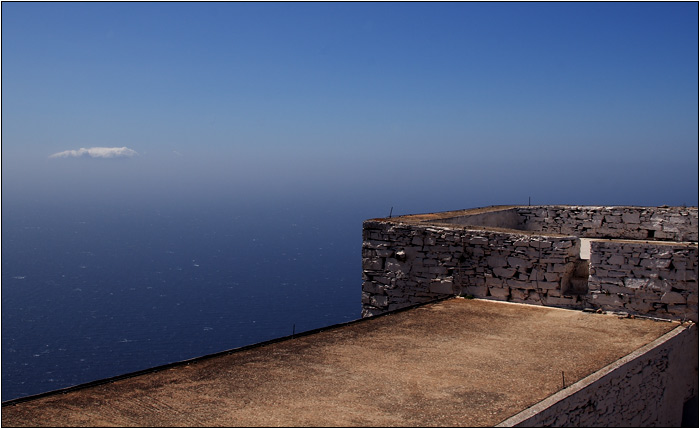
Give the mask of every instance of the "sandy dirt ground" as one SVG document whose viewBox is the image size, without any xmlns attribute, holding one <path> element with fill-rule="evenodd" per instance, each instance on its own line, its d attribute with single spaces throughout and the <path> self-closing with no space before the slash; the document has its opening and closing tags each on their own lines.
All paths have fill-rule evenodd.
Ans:
<svg viewBox="0 0 700 429">
<path fill-rule="evenodd" d="M 626 318 L 609 315 L 481 300 L 453 299 L 222 356 L 213 357 L 157 372 L 2 407 L 2 426 L 169 426 L 267 426 L 493 426 L 561 389 L 563 375 L 568 386 L 677 327 L 678 323 Z"/>
</svg>

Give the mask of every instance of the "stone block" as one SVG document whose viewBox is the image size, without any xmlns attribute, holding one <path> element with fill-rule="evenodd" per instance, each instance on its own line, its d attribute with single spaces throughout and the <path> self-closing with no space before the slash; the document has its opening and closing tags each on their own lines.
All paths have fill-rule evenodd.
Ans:
<svg viewBox="0 0 700 429">
<path fill-rule="evenodd" d="M 550 296 L 546 296 L 543 300 L 545 305 L 558 306 L 573 306 L 579 304 L 575 298 L 557 297 Z"/>
<path fill-rule="evenodd" d="M 677 315 L 690 315 L 691 311 L 691 310 L 688 306 L 684 305 L 668 305 L 667 307 L 667 311 L 672 314 Z"/>
<path fill-rule="evenodd" d="M 376 250 L 369 249 L 367 248 L 362 248 L 361 251 L 362 257 L 363 259 L 368 258 L 373 258 L 377 256 Z"/>
<path fill-rule="evenodd" d="M 661 273 L 664 278 L 670 280 L 674 280 L 674 283 L 682 286 L 676 286 L 674 287 L 685 289 L 688 287 L 684 285 L 686 282 L 686 277 L 685 279 L 686 272 L 684 271 L 673 270 L 669 272 Z"/>
<path fill-rule="evenodd" d="M 622 218 L 621 216 L 613 215 L 605 215 L 604 218 L 605 222 L 609 224 L 617 224 L 621 223 Z"/>
<path fill-rule="evenodd" d="M 525 300 L 529 297 L 529 293 L 525 290 L 515 289 L 511 289 L 511 300 L 521 302 Z"/>
<path fill-rule="evenodd" d="M 564 273 L 566 270 L 566 265 L 562 264 L 552 264 L 552 265 L 548 270 L 549 272 L 560 273 Z"/>
<path fill-rule="evenodd" d="M 536 281 L 544 281 L 546 278 L 546 273 L 540 269 L 534 268 L 530 273 L 529 277 L 528 275 L 528 280 L 533 282 Z"/>
<path fill-rule="evenodd" d="M 507 258 L 508 264 L 510 267 L 520 268 L 518 267 L 528 268 L 532 267 L 532 263 L 531 261 L 520 258 L 514 257 L 509 257 Z"/>
<path fill-rule="evenodd" d="M 647 287 L 652 290 L 666 292 L 671 291 L 672 284 L 666 280 L 655 278 L 650 278 Z"/>
<path fill-rule="evenodd" d="M 655 234 L 655 238 L 658 239 L 675 239 L 676 235 L 673 233 L 666 231 L 656 231 Z"/>
<path fill-rule="evenodd" d="M 414 236 L 412 239 L 411 244 L 415 246 L 423 246 L 424 242 L 423 243 L 423 238 L 419 236 Z"/>
<path fill-rule="evenodd" d="M 389 304 L 386 310 L 387 311 L 391 311 L 406 307 L 410 305 L 410 303 L 406 302 L 403 302 L 399 303 L 393 303 Z"/>
<path fill-rule="evenodd" d="M 381 314 L 385 312 L 386 311 L 381 309 L 368 307 L 363 307 L 361 316 L 364 318 L 373 316 Z"/>
<path fill-rule="evenodd" d="M 389 277 L 383 276 L 373 277 L 373 281 L 379 284 L 388 285 L 391 283 L 391 279 Z"/>
<path fill-rule="evenodd" d="M 662 292 L 657 292 L 640 289 L 634 291 L 634 300 L 638 301 L 641 300 L 648 302 L 659 302 Z"/>
<path fill-rule="evenodd" d="M 500 278 L 489 277 L 485 277 L 485 285 L 489 287 L 500 287 L 504 284 L 504 280 Z"/>
<path fill-rule="evenodd" d="M 488 244 L 489 240 L 487 238 L 483 237 L 473 237 L 469 239 L 469 244 L 474 245 L 484 245 Z"/>
<path fill-rule="evenodd" d="M 371 305 L 378 308 L 382 308 L 387 306 L 388 304 L 388 297 L 386 296 L 381 296 L 375 295 L 371 297 L 370 301 L 370 305 Z"/>
<path fill-rule="evenodd" d="M 626 213 L 622 213 L 622 221 L 627 224 L 639 224 L 640 222 L 640 216 L 639 212 L 634 212 L 628 213 L 630 212 Z"/>
<path fill-rule="evenodd" d="M 485 277 L 481 276 L 476 276 L 474 277 L 470 277 L 469 280 L 471 285 L 483 286 L 486 284 L 486 280 Z"/>
<path fill-rule="evenodd" d="M 511 278 L 515 275 L 516 269 L 514 268 L 508 268 L 498 267 L 493 269 L 493 272 L 495 276 L 503 278 Z"/>
<path fill-rule="evenodd" d="M 608 307 L 621 308 L 624 306 L 624 302 L 621 298 L 614 294 L 592 293 L 588 296 L 588 300 L 595 306 L 603 306 Z"/>
<path fill-rule="evenodd" d="M 363 305 L 366 304 L 370 304 L 371 300 L 371 296 L 369 293 L 363 292 L 361 296 L 361 302 Z"/>
<path fill-rule="evenodd" d="M 625 257 L 621 255 L 617 254 L 614 254 L 608 258 L 608 264 L 622 266 L 625 262 Z"/>
<path fill-rule="evenodd" d="M 529 282 L 510 279 L 505 282 L 506 283 L 508 287 L 512 288 L 525 289 L 535 289 L 534 285 L 530 286 Z"/>
<path fill-rule="evenodd" d="M 685 259 L 682 259 L 674 257 L 672 260 L 672 263 L 675 269 L 680 271 L 685 270 L 688 268 L 687 264 Z"/>
<path fill-rule="evenodd" d="M 394 255 L 394 250 L 392 249 L 377 249 L 375 252 L 377 256 L 378 256 L 382 258 L 390 257 Z"/>
<path fill-rule="evenodd" d="M 549 289 L 540 291 L 541 292 L 547 296 L 557 297 L 561 297 L 563 296 L 560 289 Z"/>
<path fill-rule="evenodd" d="M 476 248 L 467 249 L 468 253 L 469 251 L 473 257 L 480 257 L 484 256 L 484 252 L 483 248 L 478 247 L 474 247 Z"/>
<path fill-rule="evenodd" d="M 662 225 L 662 231 L 669 233 L 679 233 L 680 231 L 677 225 L 673 225 L 668 223 L 666 223 Z"/>
<path fill-rule="evenodd" d="M 610 277 L 593 276 L 589 278 L 589 282 L 593 284 L 599 285 L 603 287 L 607 285 L 611 285 L 624 286 L 624 279 L 620 277 L 616 278 Z"/>
<path fill-rule="evenodd" d="M 659 259 L 653 258 L 655 259 L 647 259 L 640 261 L 640 266 L 645 268 L 657 270 L 659 269 L 668 268 L 671 262 L 671 259 Z"/>
<path fill-rule="evenodd" d="M 529 240 L 529 246 L 538 249 L 544 249 L 551 248 L 552 246 L 552 242 L 546 241 L 535 240 L 531 240 L 530 242 Z"/>
<path fill-rule="evenodd" d="M 538 264 L 561 264 L 566 263 L 566 257 L 560 256 L 553 256 L 549 255 L 551 256 L 543 257 L 538 259 Z"/>
<path fill-rule="evenodd" d="M 654 307 L 648 302 L 641 300 L 633 300 L 630 302 L 625 304 L 625 308 L 632 311 L 636 313 L 645 314 L 654 310 Z"/>
<path fill-rule="evenodd" d="M 454 287 L 452 279 L 437 279 L 432 281 L 431 282 L 429 288 L 429 292 L 440 294 L 455 294 L 453 287 Z"/>
<path fill-rule="evenodd" d="M 559 282 L 561 278 L 561 273 L 547 272 L 544 275 L 546 281 L 551 282 Z"/>
<path fill-rule="evenodd" d="M 503 267 L 507 266 L 507 261 L 505 257 L 501 256 L 490 256 L 486 258 L 486 261 L 489 267 Z"/>
<path fill-rule="evenodd" d="M 585 228 L 596 229 L 602 226 L 602 219 L 596 219 L 594 220 L 584 220 L 581 225 Z"/>
<path fill-rule="evenodd" d="M 402 272 L 407 273 L 410 268 L 411 267 L 406 264 L 402 263 L 397 260 L 393 258 L 389 258 L 385 260 L 385 266 L 387 271 L 392 272 Z"/>
<path fill-rule="evenodd" d="M 363 299 L 364 297 L 364 293 L 371 294 L 375 294 L 379 288 L 379 286 L 373 282 L 369 281 L 365 281 L 362 285 Z M 382 292 L 383 294 L 383 290 L 382 288 Z"/>
<path fill-rule="evenodd" d="M 430 267 L 427 271 L 431 274 L 443 275 L 447 274 L 447 268 L 444 266 L 436 266 L 434 267 Z"/>
<path fill-rule="evenodd" d="M 595 252 L 591 251 L 590 259 L 590 263 L 596 265 L 597 265 L 601 264 L 603 260 L 603 256 L 602 252 L 598 252 L 594 253 Z"/>
<path fill-rule="evenodd" d="M 623 278 L 629 275 L 629 273 L 623 271 L 615 270 L 608 270 L 607 275 L 607 277 L 618 278 Z"/>
<path fill-rule="evenodd" d="M 668 249 L 660 248 L 656 254 L 655 257 L 659 259 L 663 259 L 670 258 L 673 256 L 673 251 L 672 249 Z"/>
<path fill-rule="evenodd" d="M 562 241 L 557 241 L 553 243 L 554 247 L 555 250 L 562 249 L 567 249 L 572 247 L 574 243 L 570 240 L 560 240 Z"/>
<path fill-rule="evenodd" d="M 374 259 L 365 258 L 362 263 L 363 269 L 364 270 L 380 270 L 384 269 L 384 259 L 382 258 L 372 258 Z"/>
<path fill-rule="evenodd" d="M 470 286 L 463 287 L 462 289 L 462 293 L 465 294 L 480 298 L 484 298 L 484 297 L 488 296 L 488 288 L 485 286 L 468 285 Z"/>
<path fill-rule="evenodd" d="M 547 290 L 551 290 L 560 289 L 560 283 L 558 282 L 538 282 L 535 284 L 538 289 Z"/>
<path fill-rule="evenodd" d="M 645 278 L 625 278 L 624 281 L 624 286 L 631 289 L 637 289 L 644 288 L 648 286 L 650 280 Z"/>
<path fill-rule="evenodd" d="M 679 293 L 670 291 L 664 293 L 661 298 L 661 302 L 663 303 L 670 304 L 685 304 L 686 300 L 684 296 Z"/>
<path fill-rule="evenodd" d="M 365 248 L 369 249 L 373 249 L 375 250 L 390 247 L 391 243 L 387 241 L 371 240 L 373 241 L 364 241 L 362 246 Z"/>
<path fill-rule="evenodd" d="M 510 292 L 509 288 L 491 287 L 488 288 L 490 296 L 496 299 L 507 299 L 510 293 Z"/>
<path fill-rule="evenodd" d="M 606 285 L 605 286 L 605 290 L 610 293 L 612 294 L 633 295 L 634 295 L 634 289 L 631 289 L 623 286 L 608 284 Z"/>
</svg>

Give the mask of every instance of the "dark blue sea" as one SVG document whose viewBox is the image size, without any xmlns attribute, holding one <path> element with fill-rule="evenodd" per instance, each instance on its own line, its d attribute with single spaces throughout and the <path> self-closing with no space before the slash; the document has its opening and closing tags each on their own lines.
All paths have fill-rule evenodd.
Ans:
<svg viewBox="0 0 700 429">
<path fill-rule="evenodd" d="M 253 198 L 234 201 L 111 204 L 80 201 L 74 204 L 2 203 L 2 401 L 9 400 L 217 352 L 359 318 L 361 307 L 361 221 L 389 214 L 335 202 L 264 201 Z"/>
</svg>

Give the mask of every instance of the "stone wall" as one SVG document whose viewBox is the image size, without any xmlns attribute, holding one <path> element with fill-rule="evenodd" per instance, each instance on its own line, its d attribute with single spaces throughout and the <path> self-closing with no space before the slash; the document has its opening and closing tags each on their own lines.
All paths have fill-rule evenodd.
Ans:
<svg viewBox="0 0 700 429">
<path fill-rule="evenodd" d="M 577 309 L 591 308 L 677 319 L 698 321 L 698 256 L 697 243 L 660 243 L 593 240 L 591 244 L 591 262 L 580 259 L 580 240 L 576 234 L 586 237 L 616 237 L 633 238 L 654 235 L 654 239 L 697 239 L 697 208 L 592 207 L 566 206 L 514 207 L 510 206 L 430 216 L 424 215 L 366 221 L 363 226 L 363 316 L 369 316 L 451 295 L 470 295 L 475 297 Z M 512 229 L 498 228 L 502 222 Z M 535 232 L 532 228 L 540 228 L 545 232 Z"/>
<path fill-rule="evenodd" d="M 369 220 L 363 224 L 363 317 L 455 294 L 471 295 L 476 297 L 535 304 L 580 308 L 581 300 L 579 296 L 566 297 L 562 294 L 574 272 L 579 253 L 579 240 L 572 236 L 546 236 L 486 230 L 476 230 L 463 227 L 447 227 L 415 225 Z"/>
<path fill-rule="evenodd" d="M 683 406 L 686 401 L 698 399 L 698 338 L 697 325 L 692 324 L 687 326 L 681 326 L 657 340 L 576 383 L 501 423 L 498 427 L 678 427 L 682 424 Z"/>
<path fill-rule="evenodd" d="M 607 238 L 682 241 L 698 241 L 698 209 L 694 207 L 651 207 L 617 206 L 609 207 L 587 206 L 521 206 L 516 209 L 522 220 L 525 230 L 566 234 L 587 238 Z"/>
<path fill-rule="evenodd" d="M 591 241 L 589 291 L 587 298 L 593 307 L 609 310 L 618 310 L 623 309 L 633 314 L 644 314 L 662 318 L 698 320 L 698 247 L 693 245 L 619 241 Z"/>
<path fill-rule="evenodd" d="M 520 214 L 518 207 L 510 208 L 503 208 L 495 207 L 487 212 L 477 213 L 469 213 L 459 216 L 443 218 L 439 222 L 460 225 L 468 225 L 494 227 L 522 230 L 527 230 L 525 223 L 527 217 Z"/>
</svg>

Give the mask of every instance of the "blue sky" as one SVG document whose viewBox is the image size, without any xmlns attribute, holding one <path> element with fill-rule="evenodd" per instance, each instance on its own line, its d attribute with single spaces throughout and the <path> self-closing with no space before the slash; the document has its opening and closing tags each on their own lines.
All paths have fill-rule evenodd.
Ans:
<svg viewBox="0 0 700 429">
<path fill-rule="evenodd" d="M 26 194 L 38 199 L 58 193 L 81 195 L 184 195 L 258 192 L 273 199 L 285 195 L 334 195 L 338 198 L 366 198 L 420 212 L 476 205 L 524 203 L 529 195 L 538 203 L 698 205 L 698 3 L 353 3 L 347 4 L 253 3 L 128 3 L 2 3 L 2 197 Z M 54 153 L 93 147 L 126 147 L 139 153 L 130 159 L 48 158 Z"/>
</svg>

